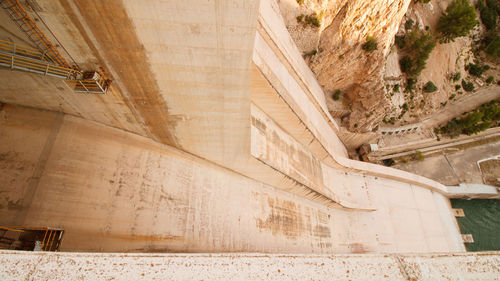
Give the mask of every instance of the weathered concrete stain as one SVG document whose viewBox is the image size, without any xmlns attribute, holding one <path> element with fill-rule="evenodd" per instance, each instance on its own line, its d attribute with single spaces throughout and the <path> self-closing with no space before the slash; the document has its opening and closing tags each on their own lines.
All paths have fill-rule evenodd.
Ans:
<svg viewBox="0 0 500 281">
<path fill-rule="evenodd" d="M 316 225 L 314 228 L 314 236 L 320 237 L 323 238 L 330 238 L 331 236 L 331 232 L 329 227 L 320 225 Z"/>
<path fill-rule="evenodd" d="M 284 235 L 290 238 L 296 238 L 305 232 L 302 212 L 301 208 L 291 201 L 269 198 L 268 201 L 268 205 L 271 211 L 266 220 L 257 219 L 257 227 L 261 229 L 266 229 L 272 232 L 273 235 Z"/>
<path fill-rule="evenodd" d="M 349 245 L 349 249 L 350 249 L 352 253 L 364 253 L 368 252 L 364 245 L 360 243 L 353 243 Z"/>
<path fill-rule="evenodd" d="M 312 213 L 310 208 L 300 206 L 291 201 L 269 198 L 267 202 L 270 209 L 270 211 L 265 220 L 261 219 L 257 219 L 257 226 L 261 229 L 269 230 L 274 235 L 283 235 L 295 239 L 302 235 L 310 235 L 319 238 L 331 238 L 331 230 L 327 225 L 329 222 L 329 215 L 317 210 Z M 331 247 L 331 242 L 326 245 L 318 245 L 319 248 Z"/>
<path fill-rule="evenodd" d="M 146 126 L 156 139 L 163 143 L 173 145 L 178 144 L 173 133 L 175 121 L 169 114 L 168 106 L 162 96 L 148 61 L 144 47 L 140 42 L 130 19 L 121 0 L 102 1 L 91 0 L 86 2 L 78 1 L 73 1 L 97 40 L 98 40 L 107 63 L 120 72 L 119 77 L 112 77 L 120 80 L 125 86 L 128 93 L 120 93 L 125 99 L 130 98 L 132 105 L 145 121 Z M 74 24 L 79 27 L 82 34 L 86 33 L 75 18 Z M 64 7 L 71 13 L 65 0 L 60 0 Z"/>
</svg>

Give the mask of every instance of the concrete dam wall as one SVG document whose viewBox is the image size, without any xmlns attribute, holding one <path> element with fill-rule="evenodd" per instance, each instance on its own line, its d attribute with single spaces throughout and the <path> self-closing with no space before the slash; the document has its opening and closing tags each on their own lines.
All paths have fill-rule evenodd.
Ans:
<svg viewBox="0 0 500 281">
<path fill-rule="evenodd" d="M 431 180 L 401 171 L 348 159 L 346 149 L 339 137 L 339 128 L 327 110 L 323 91 L 286 30 L 275 1 L 157 1 L 109 1 L 37 0 L 38 6 L 29 10 L 67 57 L 82 69 L 100 69 L 113 81 L 105 95 L 75 94 L 63 80 L 5 68 L 0 70 L 0 225 L 48 226 L 65 229 L 60 251 L 125 252 L 248 252 L 281 253 L 459 252 L 465 250 L 443 185 Z M 31 44 L 2 11 L 0 36 L 14 42 Z"/>
</svg>

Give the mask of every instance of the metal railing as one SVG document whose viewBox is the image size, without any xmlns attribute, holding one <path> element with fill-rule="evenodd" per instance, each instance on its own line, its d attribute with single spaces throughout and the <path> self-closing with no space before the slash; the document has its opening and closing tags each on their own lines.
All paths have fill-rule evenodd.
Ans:
<svg viewBox="0 0 500 281">
<path fill-rule="evenodd" d="M 107 91 L 110 81 L 104 77 L 104 76 L 97 72 L 88 72 L 84 74 L 82 79 L 68 79 L 64 81 L 76 92 L 85 93 L 96 93 L 103 94 Z"/>
<path fill-rule="evenodd" d="M 8 53 L 20 55 L 25 57 L 29 57 L 35 59 L 41 60 L 49 62 L 53 62 L 46 54 L 39 51 L 38 49 L 27 46 L 26 45 L 18 44 L 9 41 L 1 40 L 0 41 L 0 51 Z"/>
<path fill-rule="evenodd" d="M 12 249 L 9 244 L 12 244 L 16 239 L 4 237 L 6 232 L 37 233 L 31 239 L 35 238 L 39 243 L 39 248 L 37 248 L 36 243 L 33 244 L 34 248 L 30 248 L 29 250 L 40 251 L 57 251 L 60 245 L 62 236 L 64 232 L 63 229 L 48 227 L 31 227 L 9 226 L 0 226 L 0 231 L 3 231 L 3 234 L 0 234 L 0 238 L 3 238 L 0 243 L 5 246 L 0 246 L 0 249 Z M 29 243 L 30 239 L 23 241 Z M 43 240 L 42 237 L 42 233 L 43 235 Z"/>
<path fill-rule="evenodd" d="M 23 56 L 16 54 L 0 51 L 0 65 L 7 67 L 14 70 L 15 69 L 26 71 L 34 73 L 67 79 L 71 77 L 79 74 L 79 71 L 69 68 L 58 66 L 46 61 L 35 59 L 31 57 Z"/>
<path fill-rule="evenodd" d="M 75 92 L 88 93 L 96 93 L 103 94 L 107 91 L 110 81 L 101 74 L 96 72 L 81 73 L 80 71 L 74 69 L 53 64 L 52 62 L 43 60 L 46 58 L 44 54 L 33 48 L 13 43 L 8 41 L 0 40 L 0 66 L 4 66 L 9 68 L 12 70 L 19 70 L 66 79 L 65 81 Z"/>
<path fill-rule="evenodd" d="M 7 41 L 0 39 L 0 65 L 7 67 L 13 70 L 16 69 L 65 79 L 66 84 L 76 92 L 87 93 L 96 93 L 105 94 L 111 81 L 107 79 L 101 74 L 96 72 L 89 72 L 83 73 L 78 70 L 71 68 L 68 63 L 51 42 L 46 37 L 26 11 L 17 0 L 0 0 L 0 6 L 7 10 L 12 19 L 30 38 L 41 50 Z"/>
<path fill-rule="evenodd" d="M 57 49 L 44 34 L 39 28 L 36 23 L 22 6 L 17 0 L 0 0 L 0 6 L 6 10 L 13 21 L 18 25 L 20 29 L 24 31 L 28 36 L 40 49 L 45 51 L 48 59 L 57 64 L 64 67 L 70 67 L 69 63 L 66 60 L 60 53 Z"/>
</svg>

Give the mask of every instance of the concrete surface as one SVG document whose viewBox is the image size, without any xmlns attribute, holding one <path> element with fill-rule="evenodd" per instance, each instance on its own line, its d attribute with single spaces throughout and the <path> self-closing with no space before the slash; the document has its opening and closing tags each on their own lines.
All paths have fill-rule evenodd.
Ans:
<svg viewBox="0 0 500 281">
<path fill-rule="evenodd" d="M 431 157 L 427 157 L 422 161 L 416 161 L 404 164 L 403 163 L 394 166 L 400 169 L 427 177 L 450 186 L 462 183 L 468 183 L 483 184 L 483 176 L 476 161 L 497 155 L 500 150 L 500 141 L 494 141 L 494 142 L 483 145 L 455 151 L 451 150 L 447 150 L 441 155 Z"/>
<path fill-rule="evenodd" d="M 399 255 L 273 255 L 251 254 L 101 254 L 75 253 L 34 253 L 6 251 L 0 251 L 0 278 L 5 281 L 16 280 L 229 280 L 390 280 L 483 280 L 500 280 L 500 252 L 492 252 L 456 254 L 417 255 L 413 254 Z"/>
<path fill-rule="evenodd" d="M 67 53 L 82 52 L 75 60 L 102 69 L 114 81 L 107 95 L 79 95 L 65 89 L 62 81 L 1 69 L 0 102 L 8 103 L 0 110 L 0 182 L 9 183 L 1 185 L 0 224 L 59 227 L 65 229 L 62 251 L 197 252 L 347 253 L 384 252 L 456 252 L 464 249 L 443 185 L 417 175 L 381 166 L 350 160 L 338 135 L 338 126 L 328 113 L 321 88 L 288 34 L 274 0 L 250 1 L 131 1 L 107 1 L 39 0 L 45 20 L 61 43 L 68 41 Z M 264 124 L 267 129 L 263 137 L 258 135 Z M 13 103 L 41 110 L 16 107 Z M 251 111 L 254 105 L 262 114 Z"/>
<path fill-rule="evenodd" d="M 330 208 L 324 205 L 245 177 L 227 168 L 137 135 L 67 115 L 5 105 L 0 113 L 0 182 L 10 183 L 1 185 L 0 225 L 52 226 L 64 229 L 65 233 L 61 247 L 61 251 L 194 252 L 340 253 L 385 252 L 456 252 L 464 249 L 448 200 L 441 194 L 427 189 L 390 180 L 333 170 L 323 176 L 325 186 L 358 204 L 366 204 L 374 207 L 375 211 L 361 212 Z"/>
<path fill-rule="evenodd" d="M 448 186 L 448 198 L 461 198 L 484 199 L 496 199 L 494 198 L 500 199 L 500 195 L 497 190 L 497 187 L 483 184 L 466 184 L 462 183 L 457 186 Z"/>
</svg>

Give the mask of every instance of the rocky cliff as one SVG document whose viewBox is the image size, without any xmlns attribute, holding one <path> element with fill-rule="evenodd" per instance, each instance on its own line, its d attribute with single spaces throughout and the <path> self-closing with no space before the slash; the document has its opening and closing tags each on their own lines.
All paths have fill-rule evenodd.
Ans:
<svg viewBox="0 0 500 281">
<path fill-rule="evenodd" d="M 299 47 L 304 53 L 308 62 L 328 96 L 329 109 L 335 117 L 342 117 L 343 125 L 354 131 L 369 131 L 381 121 L 390 108 L 390 102 L 385 93 L 383 78 L 386 57 L 390 50 L 394 37 L 407 10 L 411 0 L 306 0 L 302 1 L 292 0 L 280 0 L 279 5 L 288 28 Z M 369 35 L 377 40 L 378 48 L 374 51 L 370 52 L 363 50 L 361 46 L 366 40 Z M 302 18 L 309 15 L 318 16 L 321 22 L 319 27 L 304 22 Z M 331 96 L 338 89 L 342 91 L 339 101 L 334 101 Z"/>
</svg>

